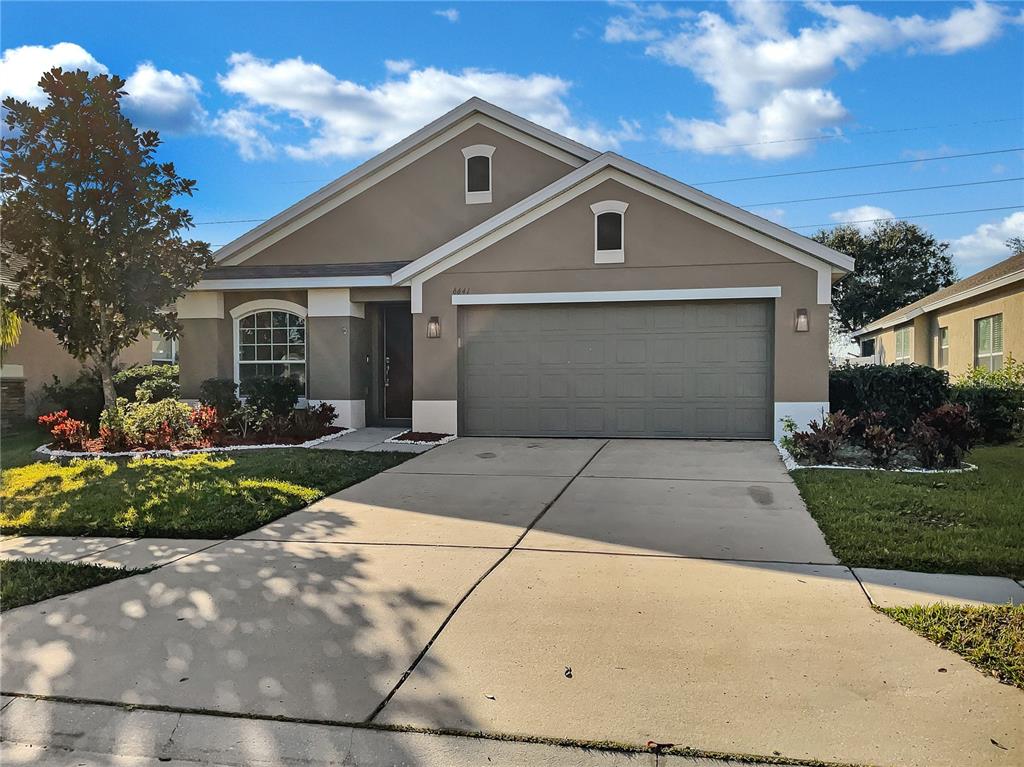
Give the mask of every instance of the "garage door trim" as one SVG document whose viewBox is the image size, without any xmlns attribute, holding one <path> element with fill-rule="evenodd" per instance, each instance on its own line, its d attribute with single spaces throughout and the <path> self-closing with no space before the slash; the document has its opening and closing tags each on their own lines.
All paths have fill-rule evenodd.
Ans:
<svg viewBox="0 0 1024 767">
<path fill-rule="evenodd" d="M 758 286 L 752 287 L 709 288 L 654 290 L 586 291 L 535 293 L 452 294 L 452 304 L 456 306 L 587 303 L 616 303 L 646 301 L 662 302 L 666 301 L 759 299 L 778 298 L 782 295 L 781 286 Z"/>
</svg>

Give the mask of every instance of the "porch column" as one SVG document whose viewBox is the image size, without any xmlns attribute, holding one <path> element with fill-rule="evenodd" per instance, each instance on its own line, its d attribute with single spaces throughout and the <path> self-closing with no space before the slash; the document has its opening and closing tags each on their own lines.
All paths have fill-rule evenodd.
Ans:
<svg viewBox="0 0 1024 767">
<path fill-rule="evenodd" d="M 311 403 L 328 402 L 338 411 L 335 425 L 361 429 L 366 424 L 365 403 L 367 397 L 369 374 L 367 333 L 363 303 L 352 303 L 349 289 L 345 288 L 309 289 L 307 305 L 307 365 L 308 393 Z"/>
</svg>

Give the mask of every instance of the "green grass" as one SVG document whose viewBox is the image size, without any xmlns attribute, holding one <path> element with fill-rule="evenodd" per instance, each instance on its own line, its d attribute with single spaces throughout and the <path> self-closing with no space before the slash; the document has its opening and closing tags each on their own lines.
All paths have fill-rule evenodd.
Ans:
<svg viewBox="0 0 1024 767">
<path fill-rule="evenodd" d="M 50 436 L 43 430 L 33 424 L 27 424 L 7 432 L 0 433 L 0 468 L 5 469 L 19 467 L 38 461 L 38 456 L 34 455 L 34 450 L 40 446 L 50 441 Z"/>
<path fill-rule="evenodd" d="M 138 460 L 80 460 L 68 465 L 40 462 L 2 471 L 0 530 L 5 534 L 23 534 L 213 538 L 234 537 L 409 459 L 409 454 L 369 453 L 300 449 L 278 449 L 274 450 L 200 454 L 174 458 L 150 458 Z"/>
<path fill-rule="evenodd" d="M 103 584 L 146 571 L 66 562 L 26 560 L 22 561 L 0 561 L 0 610 L 4 611 L 64 594 Z"/>
<path fill-rule="evenodd" d="M 939 645 L 960 655 L 977 667 L 995 676 L 1002 682 L 1024 689 L 1024 605 L 968 606 L 938 604 L 925 607 L 918 606 L 886 608 L 882 611 L 898 622 Z"/>
<path fill-rule="evenodd" d="M 870 471 L 798 470 L 792 473 L 801 494 L 836 556 L 847 566 L 1004 576 L 1024 579 L 1024 448 L 1013 445 L 976 448 L 967 459 L 979 466 L 979 471 L 960 474 L 922 475 Z"/>
</svg>

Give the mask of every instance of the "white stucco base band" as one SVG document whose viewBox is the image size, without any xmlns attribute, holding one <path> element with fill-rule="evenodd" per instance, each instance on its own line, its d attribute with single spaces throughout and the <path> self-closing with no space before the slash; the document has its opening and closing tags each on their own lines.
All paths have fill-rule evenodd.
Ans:
<svg viewBox="0 0 1024 767">
<path fill-rule="evenodd" d="M 777 444 L 784 434 L 782 420 L 787 417 L 791 418 L 796 422 L 798 430 L 805 430 L 812 419 L 820 423 L 829 410 L 829 401 L 817 402 L 774 402 L 774 440 Z"/>
<path fill-rule="evenodd" d="M 310 400 L 311 404 L 325 402 L 335 407 L 337 414 L 332 425 L 355 429 L 364 428 L 366 424 L 365 407 L 365 400 Z"/>
<path fill-rule="evenodd" d="M 413 400 L 412 407 L 412 430 L 419 432 L 430 432 L 457 435 L 457 400 Z"/>
</svg>

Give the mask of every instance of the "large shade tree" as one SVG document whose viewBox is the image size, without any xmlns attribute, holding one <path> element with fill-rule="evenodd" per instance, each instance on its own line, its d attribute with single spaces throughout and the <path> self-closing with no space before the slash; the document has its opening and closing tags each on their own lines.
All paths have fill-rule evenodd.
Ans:
<svg viewBox="0 0 1024 767">
<path fill-rule="evenodd" d="M 3 101 L 5 129 L 2 144 L 2 210 L 5 246 L 23 258 L 14 271 L 16 286 L 8 297 L 9 307 L 35 326 L 51 330 L 70 354 L 81 361 L 94 360 L 101 374 L 106 407 L 116 404 L 112 371 L 118 354 L 153 328 L 173 337 L 180 331 L 173 305 L 212 262 L 208 243 L 183 238 L 181 232 L 193 226 L 190 212 L 176 206 L 175 199 L 192 194 L 196 182 L 179 176 L 172 163 L 157 162 L 156 153 L 161 141 L 156 131 L 138 131 L 120 110 L 124 79 L 56 68 L 43 75 L 39 85 L 49 100 L 42 108 L 9 97 Z"/>
<path fill-rule="evenodd" d="M 843 329 L 852 332 L 885 315 L 955 282 L 957 273 L 946 243 L 937 241 L 932 235 L 915 224 L 898 221 L 881 221 L 866 233 L 851 224 L 816 233 L 812 239 L 856 259 L 855 271 L 836 284 L 833 289 L 832 300 L 836 320 Z"/>
</svg>

